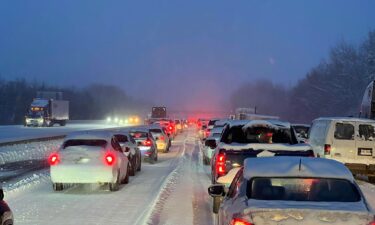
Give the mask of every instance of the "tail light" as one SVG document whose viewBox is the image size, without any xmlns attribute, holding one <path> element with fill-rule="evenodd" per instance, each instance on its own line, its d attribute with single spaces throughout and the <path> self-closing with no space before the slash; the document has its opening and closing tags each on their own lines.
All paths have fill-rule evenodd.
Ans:
<svg viewBox="0 0 375 225">
<path fill-rule="evenodd" d="M 230 225 L 255 225 L 251 223 L 246 221 L 246 220 L 239 218 L 233 218 L 231 221 Z"/>
<path fill-rule="evenodd" d="M 159 139 L 159 140 L 164 141 L 165 139 L 165 137 L 164 136 L 160 136 Z"/>
<path fill-rule="evenodd" d="M 207 138 L 210 134 L 210 131 L 207 130 L 206 133 Z"/>
<path fill-rule="evenodd" d="M 324 155 L 330 155 L 331 153 L 331 145 L 327 144 L 325 144 L 324 147 Z"/>
<path fill-rule="evenodd" d="M 226 174 L 226 157 L 225 153 L 219 153 L 217 158 L 216 165 L 216 173 L 219 175 L 217 176 L 222 176 Z"/>
<path fill-rule="evenodd" d="M 152 141 L 149 139 L 148 139 L 144 141 L 143 144 L 145 146 L 150 147 L 152 145 Z"/>
<path fill-rule="evenodd" d="M 59 153 L 53 153 L 49 156 L 48 161 L 49 165 L 53 166 L 58 164 L 60 162 L 60 158 L 58 154 Z"/>
<path fill-rule="evenodd" d="M 114 165 L 114 164 L 116 160 L 116 159 L 115 155 L 109 152 L 107 153 L 106 153 L 104 157 L 104 161 L 106 165 L 110 166 Z"/>
<path fill-rule="evenodd" d="M 172 128 L 174 127 L 170 126 L 167 128 L 171 131 L 174 129 Z"/>
<path fill-rule="evenodd" d="M 375 225 L 375 217 L 374 220 L 367 225 Z"/>
</svg>

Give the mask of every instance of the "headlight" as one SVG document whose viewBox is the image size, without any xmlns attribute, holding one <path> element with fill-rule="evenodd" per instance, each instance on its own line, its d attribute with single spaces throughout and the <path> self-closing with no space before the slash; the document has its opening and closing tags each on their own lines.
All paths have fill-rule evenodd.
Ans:
<svg viewBox="0 0 375 225">
<path fill-rule="evenodd" d="M 107 122 L 111 122 L 112 120 L 112 118 L 111 117 L 107 117 Z"/>
<path fill-rule="evenodd" d="M 39 123 L 43 123 L 44 119 L 43 118 L 39 118 L 38 121 Z"/>
</svg>

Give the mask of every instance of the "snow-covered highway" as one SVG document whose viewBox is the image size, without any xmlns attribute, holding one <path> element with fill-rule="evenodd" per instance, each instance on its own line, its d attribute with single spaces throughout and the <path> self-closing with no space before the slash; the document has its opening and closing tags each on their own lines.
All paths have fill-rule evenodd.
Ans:
<svg viewBox="0 0 375 225">
<path fill-rule="evenodd" d="M 175 138 L 170 153 L 159 154 L 159 161 L 155 164 L 142 163 L 142 171 L 131 178 L 129 184 L 122 185 L 118 192 L 110 192 L 106 186 L 88 185 L 73 186 L 61 192 L 53 192 L 48 169 L 30 173 L 13 184 L 11 182 L 6 184 L 5 200 L 9 203 L 15 218 L 15 225 L 74 225 L 78 224 L 93 225 L 141 224 L 164 225 L 209 225 L 214 224 L 215 217 L 212 213 L 212 200 L 207 193 L 207 188 L 210 184 L 209 166 L 203 166 L 198 138 L 192 129 Z M 372 207 L 375 207 L 375 186 L 367 183 L 360 182 L 360 185 Z"/>
<path fill-rule="evenodd" d="M 25 188 L 20 187 L 6 192 L 6 199 L 13 211 L 16 224 L 31 225 L 48 225 L 52 224 L 57 225 L 96 224 L 94 225 L 110 224 L 212 224 L 212 217 L 210 211 L 210 198 L 206 192 L 210 181 L 200 161 L 198 142 L 194 132 L 188 132 L 177 137 L 169 153 L 159 155 L 159 161 L 153 165 L 143 163 L 141 172 L 130 178 L 130 183 L 122 186 L 118 192 L 109 192 L 106 187 L 87 185 L 72 187 L 62 192 L 53 192 L 47 170 L 35 180 Z"/>
</svg>

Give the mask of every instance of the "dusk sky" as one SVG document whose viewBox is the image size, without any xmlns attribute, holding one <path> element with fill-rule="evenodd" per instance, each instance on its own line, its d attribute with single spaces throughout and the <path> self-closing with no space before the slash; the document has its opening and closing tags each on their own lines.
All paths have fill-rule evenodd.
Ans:
<svg viewBox="0 0 375 225">
<path fill-rule="evenodd" d="M 297 0 L 273 1 L 261 0 L 257 1 L 247 0 L 230 1 L 208 0 L 168 0 L 132 1 L 65 0 L 61 1 L 40 0 L 36 1 L 9 0 L 0 2 L 0 74 L 3 79 L 25 78 L 60 85 L 86 86 L 91 83 L 102 83 L 119 85 L 130 94 L 144 99 L 148 98 L 159 104 L 197 108 L 204 106 L 219 107 L 241 83 L 255 80 L 261 78 L 271 80 L 289 87 L 305 76 L 310 69 L 328 56 L 329 49 L 342 40 L 358 45 L 371 29 L 375 29 L 375 1 L 367 0 L 315 0 L 307 1 Z"/>
</svg>

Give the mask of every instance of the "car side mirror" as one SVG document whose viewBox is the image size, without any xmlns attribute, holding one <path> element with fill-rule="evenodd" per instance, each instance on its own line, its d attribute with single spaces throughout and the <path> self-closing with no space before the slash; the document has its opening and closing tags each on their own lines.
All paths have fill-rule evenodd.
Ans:
<svg viewBox="0 0 375 225">
<path fill-rule="evenodd" d="M 213 184 L 215 185 L 211 185 L 208 189 L 208 194 L 212 197 L 221 197 L 225 195 L 225 185 L 219 184 Z"/>
<path fill-rule="evenodd" d="M 4 198 L 4 193 L 3 189 L 0 189 L 0 200 L 2 201 Z"/>
<path fill-rule="evenodd" d="M 211 149 L 215 149 L 217 147 L 216 140 L 210 139 L 206 140 L 205 141 L 205 146 L 207 146 L 211 148 Z"/>
</svg>

